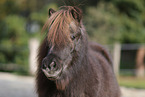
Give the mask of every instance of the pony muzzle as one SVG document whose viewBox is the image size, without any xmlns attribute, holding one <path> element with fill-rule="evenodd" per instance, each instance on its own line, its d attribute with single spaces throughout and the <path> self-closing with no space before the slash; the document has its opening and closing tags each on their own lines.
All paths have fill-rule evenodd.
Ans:
<svg viewBox="0 0 145 97">
<path fill-rule="evenodd" d="M 52 79 L 57 79 L 61 73 L 62 72 L 62 68 L 59 68 L 59 67 L 56 63 L 55 61 L 52 61 L 49 65 L 46 59 L 44 59 L 42 63 L 42 67 L 41 68 L 46 77 Z"/>
</svg>

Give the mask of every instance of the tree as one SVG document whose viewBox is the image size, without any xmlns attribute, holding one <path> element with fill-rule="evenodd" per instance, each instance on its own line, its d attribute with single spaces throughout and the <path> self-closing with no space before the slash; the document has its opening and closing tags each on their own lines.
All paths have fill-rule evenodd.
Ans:
<svg viewBox="0 0 145 97">
<path fill-rule="evenodd" d="M 41 28 L 42 28 L 46 21 L 47 21 L 48 17 L 48 12 L 49 8 L 53 8 L 55 10 L 59 9 L 58 8 L 58 7 L 55 3 L 51 3 L 51 4 L 46 5 L 40 10 L 36 12 L 32 12 L 30 15 L 30 20 L 33 22 L 39 23 L 37 24 L 40 25 Z M 38 31 L 40 34 L 41 30 L 41 29 Z"/>
<path fill-rule="evenodd" d="M 6 16 L 10 14 L 14 14 L 18 12 L 19 10 L 18 5 L 14 2 L 17 0 L 1 0 L 0 3 L 0 10 L 1 8 L 0 13 L 1 13 L 0 16 L 0 21 L 6 17 Z"/>
<path fill-rule="evenodd" d="M 5 70 L 12 71 L 14 70 L 19 71 L 25 73 L 27 72 L 28 62 L 28 49 L 27 45 L 28 39 L 28 34 L 25 30 L 26 19 L 24 17 L 20 16 L 19 17 L 21 8 L 19 5 L 20 1 L 19 3 L 18 0 L 1 0 L 0 3 L 1 8 L 0 21 L 0 30 L 1 28 L 0 37 L 0 70 Z"/>
<path fill-rule="evenodd" d="M 98 42 L 106 44 L 109 43 L 113 43 L 117 41 L 117 42 L 124 43 L 144 43 L 145 35 L 145 10 L 145 1 L 143 0 L 138 0 L 140 1 L 134 0 L 110 0 L 109 2 L 103 1 L 105 2 L 100 1 L 96 7 L 91 7 L 87 8 L 86 12 L 85 23 L 87 30 L 92 39 Z M 144 55 L 139 52 L 143 52 L 144 49 L 140 48 L 139 49 L 137 52 L 136 63 L 137 71 L 142 70 L 144 70 Z"/>
<path fill-rule="evenodd" d="M 98 38 L 101 37 L 99 38 L 105 37 L 103 39 L 105 43 L 110 43 L 114 41 L 119 41 L 122 43 L 137 43 L 144 42 L 145 35 L 144 30 L 145 23 L 144 25 L 145 20 L 145 16 L 144 11 L 145 9 L 143 0 L 139 1 L 133 0 L 113 0 L 115 1 L 104 3 L 106 2 L 101 2 L 95 7 L 91 7 L 87 8 L 86 16 L 84 20 L 87 28 L 90 35 L 94 36 L 94 38 L 97 37 L 97 41 L 103 40 Z M 126 6 L 126 8 L 122 9 L 122 6 Z M 131 2 L 126 2 L 129 1 Z M 99 33 L 99 37 L 98 35 Z"/>
<path fill-rule="evenodd" d="M 0 10 L 0 30 L 1 28 L 0 37 L 0 70 L 9 71 L 17 71 L 21 73 L 28 73 L 28 58 L 29 54 L 28 43 L 29 38 L 33 36 L 33 35 L 26 30 L 28 24 L 35 21 L 42 26 L 47 19 L 47 14 L 48 10 L 47 7 L 45 5 L 51 1 L 45 0 L 5 0 L 1 0 L 0 2 L 0 6 L 2 10 Z M 38 11 L 43 8 L 43 9 L 40 13 L 42 14 L 38 13 Z M 39 32 L 41 32 L 40 30 Z M 34 14 L 31 14 L 32 13 Z"/>
<path fill-rule="evenodd" d="M 0 42 L 1 46 L 0 51 L 0 61 L 2 66 L 2 64 L 6 64 L 8 65 L 4 67 L 10 67 L 11 64 L 17 64 L 18 68 L 24 71 L 25 72 L 27 72 L 26 68 L 28 64 L 28 47 L 27 49 L 28 37 L 27 32 L 25 30 L 25 19 L 22 17 L 21 17 L 14 15 L 9 15 L 11 16 L 7 16 L 4 20 L 4 25 L 5 25 L 2 31 L 1 30 Z"/>
<path fill-rule="evenodd" d="M 116 14 L 118 14 L 117 10 L 116 9 L 113 4 L 100 3 L 98 6 L 94 7 L 88 7 L 86 11 L 86 14 L 84 18 L 84 21 L 87 31 L 91 38 L 92 39 L 96 41 L 104 44 L 107 43 L 111 43 L 118 39 L 119 35 L 120 34 L 116 32 L 119 30 L 119 21 L 117 16 L 116 18 Z"/>
</svg>

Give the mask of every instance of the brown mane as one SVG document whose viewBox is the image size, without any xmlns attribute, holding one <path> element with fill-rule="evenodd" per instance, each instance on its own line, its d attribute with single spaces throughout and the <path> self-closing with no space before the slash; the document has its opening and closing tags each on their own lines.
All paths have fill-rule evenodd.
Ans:
<svg viewBox="0 0 145 97">
<path fill-rule="evenodd" d="M 64 6 L 60 8 L 60 10 L 52 14 L 52 16 L 50 16 L 50 17 L 43 27 L 42 31 L 44 31 L 47 27 L 49 31 L 48 30 L 47 38 L 49 45 L 57 45 L 57 46 L 61 45 L 61 46 L 66 44 L 67 42 L 71 41 L 70 38 L 70 23 L 73 22 L 77 25 L 78 25 L 78 23 L 74 18 L 72 14 L 72 10 L 79 14 L 82 14 L 78 12 L 81 12 L 77 10 L 76 11 L 76 7 L 68 6 Z M 72 29 L 75 31 L 76 31 L 76 28 Z"/>
</svg>

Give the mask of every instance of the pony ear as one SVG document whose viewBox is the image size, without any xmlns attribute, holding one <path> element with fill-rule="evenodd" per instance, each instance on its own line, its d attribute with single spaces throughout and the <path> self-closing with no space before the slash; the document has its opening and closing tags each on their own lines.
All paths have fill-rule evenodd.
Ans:
<svg viewBox="0 0 145 97">
<path fill-rule="evenodd" d="M 50 8 L 48 12 L 48 15 L 50 16 L 57 11 L 54 10 L 54 9 Z"/>
<path fill-rule="evenodd" d="M 78 21 L 80 23 L 82 19 L 82 10 L 77 7 L 73 7 L 75 8 L 71 10 L 71 13 L 74 19 Z"/>
</svg>

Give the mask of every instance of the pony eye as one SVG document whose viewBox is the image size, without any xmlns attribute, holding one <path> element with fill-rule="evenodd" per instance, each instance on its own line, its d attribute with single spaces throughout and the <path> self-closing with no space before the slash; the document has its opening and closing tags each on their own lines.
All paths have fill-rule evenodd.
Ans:
<svg viewBox="0 0 145 97">
<path fill-rule="evenodd" d="M 73 34 L 71 37 L 72 41 L 73 40 L 76 38 Z"/>
</svg>

